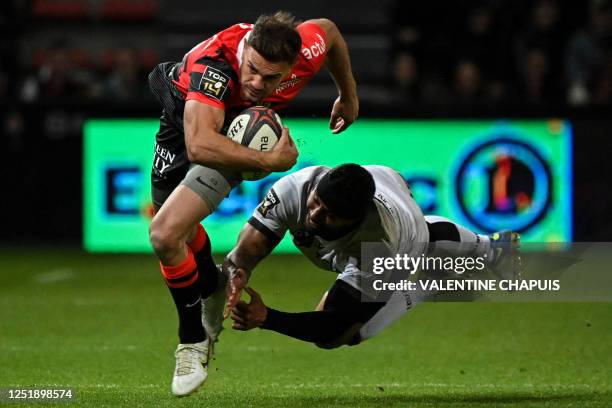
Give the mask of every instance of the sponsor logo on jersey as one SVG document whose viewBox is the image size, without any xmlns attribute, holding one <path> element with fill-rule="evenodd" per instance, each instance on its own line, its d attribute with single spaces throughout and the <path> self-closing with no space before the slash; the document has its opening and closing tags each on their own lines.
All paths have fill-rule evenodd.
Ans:
<svg viewBox="0 0 612 408">
<path fill-rule="evenodd" d="M 264 199 L 261 203 L 257 208 L 257 210 L 262 216 L 266 217 L 268 212 L 281 202 L 279 200 L 275 192 L 271 189 L 267 194 Z"/>
<path fill-rule="evenodd" d="M 302 79 L 297 77 L 295 74 L 291 74 L 291 79 L 281 82 L 277 88 L 276 87 L 275 93 L 281 93 L 281 92 L 298 84 Z"/>
<path fill-rule="evenodd" d="M 391 205 L 388 200 L 382 193 L 378 192 L 377 191 L 374 198 L 379 202 L 387 209 L 390 214 L 394 214 L 394 211 Z"/>
<path fill-rule="evenodd" d="M 218 100 L 222 100 L 229 85 L 230 78 L 220 70 L 207 66 L 202 75 L 199 87 L 200 92 L 208 96 Z"/>
<path fill-rule="evenodd" d="M 301 51 L 304 56 L 309 60 L 317 57 L 324 54 L 326 50 L 326 45 L 324 40 L 321 35 L 317 33 L 315 37 L 318 37 L 318 41 L 316 41 L 309 47 L 304 47 Z"/>
<path fill-rule="evenodd" d="M 163 176 L 166 170 L 171 167 L 174 162 L 176 158 L 176 154 L 158 144 L 156 144 L 153 164 L 153 168 L 158 176 Z"/>
</svg>

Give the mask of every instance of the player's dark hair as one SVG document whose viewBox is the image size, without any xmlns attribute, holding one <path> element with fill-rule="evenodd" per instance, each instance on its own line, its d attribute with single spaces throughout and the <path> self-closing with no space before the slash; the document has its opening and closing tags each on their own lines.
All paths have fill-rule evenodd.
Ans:
<svg viewBox="0 0 612 408">
<path fill-rule="evenodd" d="M 256 21 L 247 43 L 254 48 L 260 55 L 270 62 L 275 63 L 284 62 L 292 65 L 295 61 L 301 49 L 301 38 L 296 29 L 298 22 L 292 14 L 284 11 L 279 11 L 272 15 L 260 15 Z"/>
<path fill-rule="evenodd" d="M 357 164 L 349 163 L 335 167 L 324 176 L 320 180 L 316 188 L 317 193 L 322 202 L 326 205 L 331 212 L 339 216 L 349 218 L 360 218 L 364 216 L 369 208 L 372 204 L 375 191 L 375 183 L 371 174 L 364 168 Z"/>
</svg>

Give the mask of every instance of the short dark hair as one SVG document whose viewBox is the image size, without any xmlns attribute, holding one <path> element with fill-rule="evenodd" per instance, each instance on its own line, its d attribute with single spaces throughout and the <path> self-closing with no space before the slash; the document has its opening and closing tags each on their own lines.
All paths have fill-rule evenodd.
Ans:
<svg viewBox="0 0 612 408">
<path fill-rule="evenodd" d="M 301 38 L 296 28 L 298 22 L 292 14 L 284 11 L 279 11 L 271 15 L 260 15 L 256 21 L 247 43 L 254 48 L 259 54 L 267 60 L 273 63 L 285 62 L 291 65 L 294 63 L 301 49 Z"/>
<path fill-rule="evenodd" d="M 363 217 L 371 206 L 375 192 L 375 183 L 371 174 L 363 167 L 357 164 L 351 163 L 347 163 L 336 167 L 331 170 L 321 178 L 316 188 L 317 193 L 322 202 L 328 207 L 330 211 L 336 215 L 347 218 L 359 218 Z"/>
</svg>

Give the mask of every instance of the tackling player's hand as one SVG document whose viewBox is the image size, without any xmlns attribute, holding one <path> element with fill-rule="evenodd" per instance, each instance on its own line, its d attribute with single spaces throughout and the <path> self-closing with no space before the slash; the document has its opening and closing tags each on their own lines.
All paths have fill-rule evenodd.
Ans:
<svg viewBox="0 0 612 408">
<path fill-rule="evenodd" d="M 290 135 L 287 127 L 284 127 L 280 138 L 272 150 L 267 155 L 267 165 L 265 170 L 275 172 L 290 170 L 296 163 L 298 155 L 299 154 L 294 142 Z"/>
<path fill-rule="evenodd" d="M 222 267 L 227 269 L 225 270 L 229 277 L 229 283 L 226 288 L 228 298 L 224 314 L 224 319 L 227 319 L 235 305 L 241 300 L 242 291 L 246 285 L 248 280 L 246 272 L 242 269 L 230 266 L 226 261 Z"/>
<path fill-rule="evenodd" d="M 235 321 L 232 325 L 233 329 L 246 331 L 263 325 L 267 317 L 267 309 L 260 295 L 256 291 L 249 287 L 244 290 L 250 295 L 251 299 L 248 304 L 241 300 L 232 308 L 231 318 Z"/>
<path fill-rule="evenodd" d="M 330 118 L 329 128 L 332 129 L 332 133 L 336 134 L 340 133 L 349 127 L 358 117 L 359 105 L 357 97 L 356 96 L 347 98 L 338 97 L 334 102 Z"/>
</svg>

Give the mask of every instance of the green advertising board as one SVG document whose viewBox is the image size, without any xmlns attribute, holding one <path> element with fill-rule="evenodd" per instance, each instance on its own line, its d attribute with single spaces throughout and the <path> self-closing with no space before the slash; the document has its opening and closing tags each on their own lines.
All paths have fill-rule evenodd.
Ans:
<svg viewBox="0 0 612 408">
<path fill-rule="evenodd" d="M 399 171 L 411 186 L 416 199 L 426 213 L 445 216 L 476 231 L 486 233 L 506 228 L 520 231 L 525 242 L 567 242 L 571 240 L 572 207 L 571 125 L 563 120 L 490 121 L 360 120 L 340 135 L 332 135 L 327 127 L 327 121 L 315 119 L 286 119 L 286 123 L 301 153 L 293 171 L 312 165 L 334 166 L 346 162 L 387 165 Z M 159 125 L 157 120 L 91 120 L 86 123 L 84 134 L 84 247 L 90 251 L 131 252 L 150 251 L 148 232 L 151 210 L 149 177 L 154 146 L 154 137 Z M 215 251 L 226 252 L 235 244 L 240 229 L 271 185 L 284 174 L 276 173 L 260 181 L 244 182 L 226 198 L 216 213 L 204 221 Z M 287 236 L 277 250 L 286 252 L 295 250 Z"/>
</svg>

